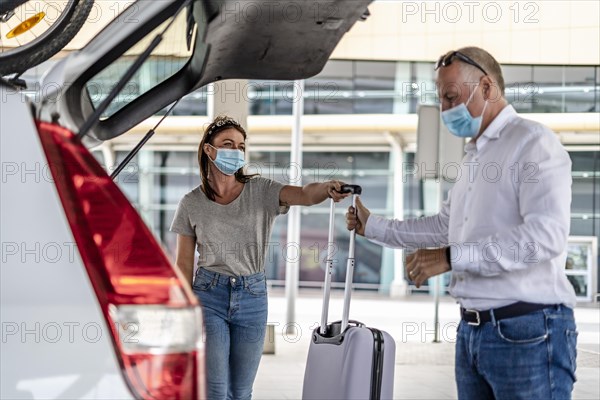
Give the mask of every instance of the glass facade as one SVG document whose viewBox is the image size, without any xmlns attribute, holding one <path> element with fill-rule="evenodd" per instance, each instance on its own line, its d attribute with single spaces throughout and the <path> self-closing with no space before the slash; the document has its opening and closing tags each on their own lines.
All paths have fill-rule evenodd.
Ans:
<svg viewBox="0 0 600 400">
<path fill-rule="evenodd" d="M 289 164 L 290 151 L 262 149 L 250 151 L 249 171 L 285 183 L 299 184 L 301 174 L 302 184 L 338 179 L 348 182 L 359 182 L 364 188 L 363 200 L 375 214 L 391 217 L 393 213 L 393 174 L 390 152 L 378 148 L 371 151 L 367 149 L 338 151 L 305 149 L 302 169 Z M 179 200 L 190 190 L 199 184 L 196 151 L 150 151 L 142 150 L 118 178 L 117 182 L 129 199 L 134 203 L 169 255 L 174 259 L 176 248 L 176 235 L 169 232 L 169 227 Z M 300 244 L 287 243 L 287 216 L 278 217 L 272 233 L 266 267 L 268 277 L 274 285 L 284 285 L 286 260 L 300 257 L 300 280 L 302 286 L 319 286 L 323 280 L 327 242 L 329 203 L 310 207 L 302 207 Z M 600 151 L 570 151 L 573 167 L 571 236 L 600 236 Z M 357 264 L 355 276 L 356 288 L 381 289 L 380 285 L 389 283 L 384 268 L 392 268 L 383 248 L 359 237 L 356 250 Z M 403 180 L 404 214 L 407 219 L 432 214 L 424 208 L 424 184 L 411 174 L 407 174 Z M 333 279 L 334 287 L 343 284 L 345 277 L 345 260 L 349 238 L 344 219 L 347 204 L 337 207 L 335 220 L 337 248 Z M 591 283 L 584 273 L 573 273 L 570 278 L 580 297 L 588 296 Z M 415 153 L 405 153 L 404 161 L 410 163 Z M 116 153 L 117 164 L 127 155 L 120 151 Z M 102 163 L 101 154 L 96 153 Z M 429 290 L 425 284 L 422 290 Z"/>
<path fill-rule="evenodd" d="M 415 114 L 419 104 L 435 104 L 437 100 L 433 63 L 429 62 L 330 60 L 319 74 L 305 81 L 304 114 Z M 600 66 L 590 66 L 502 65 L 502 69 L 506 83 L 505 96 L 519 113 L 551 113 L 600 112 Z M 244 98 L 250 102 L 250 115 L 291 115 L 294 101 L 294 83 L 289 81 L 249 81 L 246 87 L 242 88 Z M 207 88 L 202 88 L 184 97 L 175 108 L 173 115 L 207 115 Z"/>
<path fill-rule="evenodd" d="M 391 196 L 392 190 L 390 156 L 389 151 L 369 151 L 365 149 L 350 151 L 313 151 L 305 148 L 301 170 L 302 184 L 338 179 L 347 182 L 359 182 L 363 187 L 365 200 L 375 212 L 390 216 L 392 212 Z M 286 261 L 300 255 L 300 277 L 301 285 L 310 286 L 320 286 L 324 278 L 324 260 L 327 250 L 329 203 L 325 202 L 319 205 L 302 208 L 301 219 L 301 235 L 299 244 L 287 243 L 287 217 L 278 217 L 271 240 L 273 252 L 267 261 L 266 269 L 268 278 L 283 285 Z M 286 183 L 299 184 L 300 168 L 289 163 L 290 151 L 266 151 L 250 152 L 251 172 L 261 172 L 262 176 Z M 383 252 L 381 248 L 365 240 L 359 239 L 356 244 L 356 263 L 355 280 L 359 287 L 377 288 L 380 282 Z M 340 284 L 345 280 L 345 259 L 348 249 L 349 233 L 345 227 L 345 215 L 347 204 L 337 207 L 335 219 L 336 240 L 337 244 L 332 282 Z"/>
<path fill-rule="evenodd" d="M 179 72 L 192 57 L 193 44 L 189 46 L 180 38 L 185 37 L 186 22 L 184 13 L 180 13 L 175 21 L 167 20 L 151 32 L 141 41 L 129 49 L 121 56 L 85 83 L 86 89 L 94 109 L 103 103 L 117 84 L 145 51 L 150 40 L 159 34 L 163 36 L 162 40 L 152 51 L 150 57 L 146 59 L 132 77 L 126 82 L 124 86 L 112 100 L 103 114 L 103 118 L 109 118 L 137 98 L 141 96 Z M 167 31 L 163 32 L 168 27 Z"/>
<path fill-rule="evenodd" d="M 593 268 L 592 262 L 594 241 L 595 237 L 582 237 L 574 236 L 569 239 L 569 244 L 567 248 L 567 256 L 565 268 L 565 272 L 569 281 L 573 287 L 579 300 L 585 300 L 589 301 L 593 299 L 591 280 L 593 277 L 592 267 Z"/>
<path fill-rule="evenodd" d="M 570 236 L 587 236 L 600 238 L 600 151 L 569 151 L 572 162 L 572 175 L 573 179 L 572 190 L 571 219 Z M 570 280 L 574 285 L 577 295 L 583 298 L 590 297 L 591 276 L 584 273 L 579 275 L 569 275 Z M 597 265 L 600 266 L 600 240 L 598 240 L 597 255 Z M 596 287 L 600 292 L 600 273 L 597 273 Z M 580 251 L 576 246 L 573 251 Z M 570 258 L 576 260 L 575 255 Z"/>
<path fill-rule="evenodd" d="M 426 62 L 392 62 L 331 60 L 321 73 L 305 82 L 305 114 L 414 114 L 419 104 L 437 102 L 434 80 L 433 64 Z M 125 193 L 134 203 L 171 256 L 175 256 L 176 238 L 168 230 L 179 199 L 199 183 L 196 152 L 189 149 L 185 151 L 142 151 L 122 173 L 118 181 Z M 599 112 L 600 67 L 503 65 L 506 82 L 506 96 L 519 112 L 565 113 L 574 112 Z M 393 191 L 394 179 L 393 158 L 391 146 L 336 148 L 332 145 L 305 149 L 303 156 L 302 183 L 337 179 L 365 184 L 365 200 L 374 212 L 392 217 L 393 213 Z M 283 284 L 285 277 L 285 261 L 296 253 L 301 259 L 300 279 L 303 286 L 320 285 L 323 277 L 323 260 L 326 249 L 328 206 L 324 204 L 302 209 L 300 244 L 287 244 L 287 216 L 278 217 L 271 240 L 272 244 L 266 266 L 269 279 L 275 284 Z M 597 146 L 568 149 L 572 160 L 573 194 L 570 236 L 600 236 L 600 152 Z M 250 81 L 242 91 L 249 104 L 251 115 L 292 115 L 294 82 L 286 81 Z M 356 281 L 359 287 L 376 289 L 389 284 L 393 275 L 393 258 L 390 252 L 360 238 L 357 243 L 357 266 Z M 285 183 L 298 184 L 298 169 L 289 165 L 290 150 L 266 146 L 251 148 L 249 152 L 250 170 Z M 416 218 L 431 214 L 424 199 L 432 189 L 411 174 L 402 175 L 404 218 Z M 206 115 L 208 88 L 203 88 L 185 96 L 174 110 L 174 115 Z M 339 248 L 333 285 L 342 283 L 345 273 L 344 261 L 348 239 L 344 224 L 345 207 L 339 207 L 336 217 Z M 403 155 L 403 163 L 414 163 L 414 153 L 408 152 Z M 589 291 L 589 282 L 579 282 L 582 278 L 577 276 L 579 287 Z M 117 163 L 124 158 L 125 152 L 118 151 L 115 155 Z"/>
<path fill-rule="evenodd" d="M 249 153 L 250 160 L 249 171 L 283 183 L 302 184 L 338 179 L 348 182 L 360 181 L 365 190 L 364 199 L 376 213 L 392 216 L 391 196 L 392 190 L 390 155 L 388 151 L 361 151 L 304 151 L 303 169 L 289 163 L 290 151 L 253 151 Z M 137 208 L 171 257 L 175 258 L 176 236 L 168 231 L 178 203 L 183 195 L 199 184 L 196 152 L 186 151 L 150 151 L 142 150 L 119 176 L 117 182 L 127 196 Z M 287 216 L 278 217 L 274 226 L 265 267 L 269 278 L 275 284 L 284 284 L 286 260 L 301 257 L 300 279 L 303 286 L 319 286 L 324 277 L 324 260 L 327 244 L 329 203 L 319 205 L 302 208 L 300 243 L 287 243 Z M 365 240 L 357 239 L 356 281 L 359 287 L 375 289 L 379 287 L 384 249 Z M 347 254 L 349 235 L 345 227 L 346 204 L 337 208 L 335 221 L 337 240 L 340 246 L 336 251 L 336 260 L 333 281 L 335 287 L 345 280 L 345 258 Z M 124 159 L 126 153 L 120 151 L 115 154 L 117 163 Z M 101 163 L 102 157 L 100 152 L 94 152 Z"/>
<path fill-rule="evenodd" d="M 401 114 L 416 113 L 419 104 L 435 104 L 437 100 L 433 62 L 403 62 L 331 60 L 326 65 L 322 72 L 305 82 L 305 114 Z M 518 112 L 529 113 L 599 112 L 600 108 L 600 88 L 599 81 L 600 66 L 557 66 L 503 65 L 503 72 L 505 79 L 505 96 Z M 253 81 L 248 84 L 247 94 L 250 100 L 250 114 L 255 115 L 288 115 L 292 114 L 293 94 L 293 83 L 286 81 Z"/>
<path fill-rule="evenodd" d="M 570 236 L 600 237 L 600 151 L 568 150 L 572 163 L 572 192 Z M 429 215 L 424 206 L 425 188 L 423 183 L 415 175 L 407 174 L 404 178 L 404 212 L 405 218 L 417 218 L 424 215 Z M 589 297 L 590 293 L 588 291 L 591 284 L 586 274 L 579 274 L 571 273 L 570 280 L 574 285 L 577 294 L 581 299 Z M 414 153 L 407 153 L 404 160 L 409 163 L 414 162 Z M 597 250 L 598 257 L 596 265 L 600 265 L 600 239 Z M 583 251 L 576 246 L 569 246 L 572 252 Z M 600 274 L 598 274 L 596 287 L 600 289 Z"/>
<path fill-rule="evenodd" d="M 305 81 L 305 114 L 415 114 L 419 104 L 437 104 L 434 64 L 429 62 L 330 60 L 319 74 Z M 505 82 L 505 96 L 519 113 L 545 113 L 600 112 L 600 66 L 502 65 Z M 294 83 L 289 81 L 250 81 L 241 90 L 243 99 L 250 102 L 250 115 L 291 115 L 294 101 Z M 108 110 L 108 116 L 123 107 L 126 103 L 177 72 L 186 61 L 186 57 L 164 57 L 154 56 L 147 60 L 141 70 L 135 75 Z M 94 104 L 98 104 L 106 95 L 117 78 L 132 61 L 126 55 L 110 68 L 97 75 L 88 89 Z M 173 115 L 207 115 L 208 87 L 203 87 L 183 97 L 173 111 Z M 45 68 L 37 67 L 29 71 L 23 77 L 30 82 L 38 81 Z M 35 90 L 42 90 L 33 82 L 29 94 L 35 95 Z M 164 115 L 166 108 L 157 113 Z"/>
</svg>

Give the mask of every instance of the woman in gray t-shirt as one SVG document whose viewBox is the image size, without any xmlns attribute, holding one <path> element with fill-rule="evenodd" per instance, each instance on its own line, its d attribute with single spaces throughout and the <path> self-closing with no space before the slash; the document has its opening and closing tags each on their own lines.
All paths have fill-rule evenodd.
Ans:
<svg viewBox="0 0 600 400">
<path fill-rule="evenodd" d="M 254 381 L 262 353 L 268 309 L 264 261 L 275 216 L 288 212 L 289 206 L 318 204 L 330 197 L 338 202 L 348 195 L 339 193 L 341 183 L 336 181 L 309 184 L 302 187 L 286 185 L 244 172 L 246 131 L 232 118 L 222 116 L 216 118 L 207 128 L 199 147 L 198 154 L 202 184 L 184 196 L 180 202 L 170 230 L 178 234 L 176 263 L 192 287 L 202 306 L 205 326 L 205 344 L 207 393 L 208 399 L 250 399 Z M 194 251 L 196 247 L 199 255 L 198 266 L 194 277 Z"/>
</svg>

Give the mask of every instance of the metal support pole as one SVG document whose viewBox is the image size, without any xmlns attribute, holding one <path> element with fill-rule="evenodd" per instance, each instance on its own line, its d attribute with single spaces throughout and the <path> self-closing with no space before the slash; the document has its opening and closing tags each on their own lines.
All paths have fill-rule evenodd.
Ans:
<svg viewBox="0 0 600 400">
<path fill-rule="evenodd" d="M 401 138 L 397 135 L 386 132 L 385 136 L 391 146 L 392 152 L 392 167 L 391 165 L 393 180 L 393 203 L 394 219 L 400 220 L 404 220 L 404 195 L 403 180 L 404 160 L 404 153 Z M 409 291 L 407 282 L 404 277 L 405 273 L 404 256 L 405 250 L 401 249 L 389 250 L 393 252 L 393 267 L 394 277 L 389 288 L 389 293 L 391 297 L 401 297 L 406 295 Z"/>
<path fill-rule="evenodd" d="M 295 313 L 295 303 L 298 291 L 300 255 L 300 211 L 299 207 L 291 207 L 288 218 L 287 246 L 288 252 L 286 258 L 286 280 L 285 288 L 287 305 L 286 324 L 286 330 L 288 334 L 293 334 L 296 328 Z M 304 94 L 304 80 L 294 81 L 293 125 L 292 129 L 289 183 L 295 185 L 302 185 L 302 148 L 303 134 L 301 120 L 304 109 L 303 92 Z M 297 249 L 298 254 L 290 254 L 290 248 Z"/>
</svg>

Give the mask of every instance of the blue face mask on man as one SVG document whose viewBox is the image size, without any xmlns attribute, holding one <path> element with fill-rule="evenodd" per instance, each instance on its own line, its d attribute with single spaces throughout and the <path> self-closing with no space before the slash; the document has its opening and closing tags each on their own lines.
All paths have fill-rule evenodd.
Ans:
<svg viewBox="0 0 600 400">
<path fill-rule="evenodd" d="M 244 154 L 243 152 L 237 149 L 225 149 L 217 148 L 209 144 L 207 144 L 217 150 L 217 157 L 213 160 L 209 157 L 218 170 L 224 174 L 229 176 L 233 175 L 241 168 L 246 164 Z"/>
<path fill-rule="evenodd" d="M 445 111 L 441 112 L 441 118 L 447 128 L 453 135 L 464 138 L 474 137 L 478 134 L 482 124 L 482 118 L 487 106 L 487 100 L 485 101 L 483 110 L 481 116 L 474 118 L 471 115 L 466 106 L 470 101 L 475 93 L 476 90 L 474 90 L 466 102 Z M 478 84 L 475 89 L 479 86 Z"/>
</svg>

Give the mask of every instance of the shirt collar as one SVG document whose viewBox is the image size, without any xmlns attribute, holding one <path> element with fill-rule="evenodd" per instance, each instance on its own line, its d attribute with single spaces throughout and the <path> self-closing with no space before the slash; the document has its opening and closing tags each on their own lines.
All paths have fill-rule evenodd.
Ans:
<svg viewBox="0 0 600 400">
<path fill-rule="evenodd" d="M 465 147 L 465 153 L 476 149 L 480 152 L 488 141 L 499 138 L 503 129 L 513 118 L 517 117 L 516 110 L 509 104 L 503 108 L 499 114 L 494 118 L 482 134 L 477 140 L 475 144 L 469 142 Z"/>
</svg>

